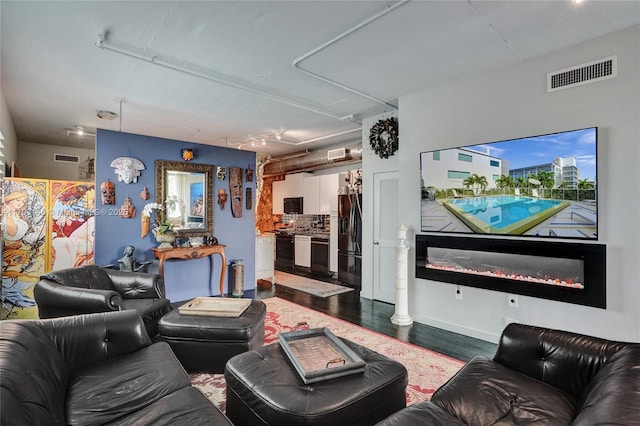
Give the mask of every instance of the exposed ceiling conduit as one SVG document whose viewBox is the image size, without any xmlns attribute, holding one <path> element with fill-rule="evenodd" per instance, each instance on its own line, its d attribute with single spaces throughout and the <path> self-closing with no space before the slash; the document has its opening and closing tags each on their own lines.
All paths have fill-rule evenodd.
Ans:
<svg viewBox="0 0 640 426">
<path fill-rule="evenodd" d="M 306 151 L 280 158 L 274 157 L 264 166 L 263 173 L 263 177 L 309 171 L 324 169 L 349 164 L 362 162 L 362 143 L 354 143 L 356 144 L 344 146 L 346 155 L 343 159 L 328 160 L 328 150 Z"/>
<path fill-rule="evenodd" d="M 157 66 L 178 72 L 252 93 L 276 102 L 339 120 L 344 121 L 347 116 L 338 114 L 306 104 L 299 100 L 287 97 L 264 90 L 258 89 L 254 85 L 236 78 L 202 67 L 185 60 L 158 53 L 146 48 L 142 49 L 125 43 L 108 39 L 108 32 L 103 34 L 99 34 L 95 46 L 100 49 L 116 53 Z"/>
<path fill-rule="evenodd" d="M 314 49 L 295 59 L 292 65 L 295 69 L 317 79 L 360 96 L 380 104 L 396 109 L 398 108 L 397 106 L 376 98 L 372 96 L 312 72 L 301 67 L 300 63 L 305 60 L 346 37 L 391 12 L 397 8 L 406 4 L 410 0 L 402 0 L 392 5 L 388 6 L 383 10 L 366 19 L 360 23 Z"/>
</svg>

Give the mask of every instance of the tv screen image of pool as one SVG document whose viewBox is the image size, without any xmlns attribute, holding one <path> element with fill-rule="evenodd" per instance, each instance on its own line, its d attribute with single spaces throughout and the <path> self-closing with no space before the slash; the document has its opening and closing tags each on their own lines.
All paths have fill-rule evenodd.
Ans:
<svg viewBox="0 0 640 426">
<path fill-rule="evenodd" d="M 421 200 L 421 232 L 470 233 L 492 235 L 520 235 L 524 236 L 581 239 L 598 239 L 597 154 L 597 127 L 588 128 L 461 147 L 421 152 L 420 158 Z"/>
</svg>

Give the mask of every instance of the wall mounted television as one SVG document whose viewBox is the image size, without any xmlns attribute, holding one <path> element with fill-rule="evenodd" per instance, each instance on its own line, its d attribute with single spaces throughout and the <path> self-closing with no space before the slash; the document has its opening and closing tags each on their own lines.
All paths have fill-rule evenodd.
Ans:
<svg viewBox="0 0 640 426">
<path fill-rule="evenodd" d="M 597 127 L 581 129 L 432 151 L 420 152 L 421 203 L 421 232 L 468 233 L 483 235 L 495 235 L 598 240 L 597 155 Z"/>
</svg>

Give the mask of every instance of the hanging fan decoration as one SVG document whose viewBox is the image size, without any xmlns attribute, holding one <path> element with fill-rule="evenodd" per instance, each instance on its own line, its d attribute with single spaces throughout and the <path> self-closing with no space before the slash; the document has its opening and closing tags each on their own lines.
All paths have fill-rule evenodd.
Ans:
<svg viewBox="0 0 640 426">
<path fill-rule="evenodd" d="M 393 155 L 398 149 L 398 121 L 394 116 L 389 118 L 380 120 L 371 127 L 369 137 L 370 146 L 376 154 L 382 158 L 388 158 Z"/>
</svg>

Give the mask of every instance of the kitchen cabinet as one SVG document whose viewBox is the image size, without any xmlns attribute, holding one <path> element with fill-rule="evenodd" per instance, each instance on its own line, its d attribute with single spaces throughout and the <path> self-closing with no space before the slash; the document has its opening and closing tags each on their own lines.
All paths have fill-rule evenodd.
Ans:
<svg viewBox="0 0 640 426">
<path fill-rule="evenodd" d="M 320 213 L 319 200 L 319 196 L 320 176 L 312 176 L 304 178 L 304 186 L 303 195 L 304 199 L 303 210 L 304 214 L 308 214 L 312 215 Z"/>
<path fill-rule="evenodd" d="M 256 280 L 263 279 L 273 283 L 275 275 L 274 272 L 274 236 L 269 234 L 257 235 L 256 240 L 255 250 Z"/>
<path fill-rule="evenodd" d="M 337 197 L 339 181 L 339 176 L 336 172 L 335 174 L 312 176 L 308 176 L 304 178 L 304 189 L 303 193 L 304 201 L 304 214 L 329 214 L 332 212 L 337 212 Z"/>
<path fill-rule="evenodd" d="M 319 214 L 326 214 L 337 213 L 338 209 L 339 176 L 336 172 L 335 174 L 323 175 L 319 176 Z"/>
<path fill-rule="evenodd" d="M 311 236 L 299 235 L 294 236 L 295 245 L 294 265 L 299 266 L 310 268 L 311 266 Z"/>
<path fill-rule="evenodd" d="M 284 214 L 284 204 L 283 202 L 284 198 L 297 197 L 304 197 L 304 181 L 305 177 L 313 176 L 309 173 L 297 173 L 295 174 L 286 175 L 284 180 L 273 182 L 273 188 L 272 190 L 273 196 L 272 200 L 273 204 L 273 214 Z"/>
</svg>

